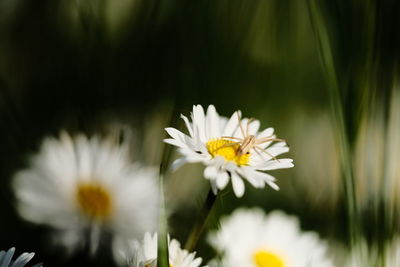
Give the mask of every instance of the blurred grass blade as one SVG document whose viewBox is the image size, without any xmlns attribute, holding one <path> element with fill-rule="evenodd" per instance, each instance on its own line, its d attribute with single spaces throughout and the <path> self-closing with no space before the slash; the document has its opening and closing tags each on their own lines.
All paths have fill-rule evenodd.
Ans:
<svg viewBox="0 0 400 267">
<path fill-rule="evenodd" d="M 346 129 L 342 104 L 339 91 L 339 86 L 334 63 L 328 32 L 323 19 L 321 10 L 320 11 L 316 0 L 308 0 L 308 7 L 312 25 L 317 41 L 320 55 L 327 81 L 330 100 L 334 123 L 336 127 L 338 135 L 338 139 L 343 177 L 345 194 L 348 213 L 348 224 L 350 235 L 350 243 L 353 247 L 357 241 L 360 232 L 359 225 L 359 219 L 356 202 L 356 198 L 354 180 L 352 171 L 351 152 Z"/>
</svg>

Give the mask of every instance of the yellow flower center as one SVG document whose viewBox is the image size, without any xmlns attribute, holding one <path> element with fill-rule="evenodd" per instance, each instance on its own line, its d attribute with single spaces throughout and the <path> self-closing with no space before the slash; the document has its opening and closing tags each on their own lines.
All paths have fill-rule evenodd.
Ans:
<svg viewBox="0 0 400 267">
<path fill-rule="evenodd" d="M 258 250 L 260 251 L 256 251 L 253 255 L 253 260 L 257 267 L 284 267 L 285 265 L 283 260 L 277 255 L 273 253 L 269 252 L 265 250 Z"/>
<path fill-rule="evenodd" d="M 208 151 L 212 156 L 213 157 L 219 156 L 223 157 L 227 161 L 232 161 L 236 163 L 238 165 L 247 165 L 249 161 L 250 154 L 244 154 L 239 156 L 237 152 L 240 147 L 240 143 L 229 140 L 221 139 L 217 139 L 215 140 L 211 140 L 207 142 L 206 146 Z"/>
<path fill-rule="evenodd" d="M 112 209 L 112 200 L 110 195 L 108 191 L 102 185 L 90 183 L 82 183 L 78 185 L 76 193 L 76 198 L 78 205 L 80 209 L 84 214 L 92 219 L 104 220 L 108 219 L 111 213 Z"/>
</svg>

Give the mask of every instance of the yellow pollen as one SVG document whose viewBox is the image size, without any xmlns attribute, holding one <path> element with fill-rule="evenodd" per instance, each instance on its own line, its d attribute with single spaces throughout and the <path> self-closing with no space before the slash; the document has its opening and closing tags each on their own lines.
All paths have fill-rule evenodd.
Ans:
<svg viewBox="0 0 400 267">
<path fill-rule="evenodd" d="M 238 165 L 247 165 L 249 161 L 250 154 L 244 154 L 239 156 L 238 153 L 238 149 L 240 148 L 240 144 L 236 142 L 230 140 L 220 139 L 214 139 L 216 140 L 211 140 L 207 142 L 206 146 L 209 153 L 214 157 L 218 156 L 222 156 L 227 161 L 232 161 L 236 163 Z"/>
<path fill-rule="evenodd" d="M 111 213 L 112 209 L 112 200 L 110 195 L 108 191 L 102 186 L 98 184 L 88 183 L 82 183 L 78 185 L 76 193 L 76 198 L 78 205 L 80 209 L 84 214 L 92 219 L 103 220 L 108 219 Z"/>
<path fill-rule="evenodd" d="M 253 255 L 253 260 L 257 267 L 284 267 L 285 265 L 283 260 L 277 255 L 273 253 L 269 252 L 265 250 L 258 250 L 260 251 L 256 251 Z"/>
</svg>

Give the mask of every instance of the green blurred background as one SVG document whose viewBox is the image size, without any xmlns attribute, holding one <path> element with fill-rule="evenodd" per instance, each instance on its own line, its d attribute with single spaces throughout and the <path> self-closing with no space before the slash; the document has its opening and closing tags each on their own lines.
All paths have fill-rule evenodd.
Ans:
<svg viewBox="0 0 400 267">
<path fill-rule="evenodd" d="M 113 263 L 107 251 L 94 259 L 88 259 L 84 252 L 70 257 L 63 256 L 62 249 L 49 246 L 47 228 L 29 224 L 19 219 L 14 209 L 14 197 L 9 185 L 15 171 L 26 166 L 28 157 L 38 150 L 41 140 L 48 135 L 57 135 L 63 128 L 73 133 L 102 134 L 131 139 L 133 159 L 158 166 L 166 148 L 161 141 L 164 136 L 163 128 L 169 126 L 183 128 L 178 114 L 189 115 L 193 104 L 214 104 L 221 115 L 229 116 L 238 108 L 247 116 L 260 119 L 262 128 L 273 126 L 279 137 L 286 139 L 291 147 L 288 157 L 294 158 L 295 168 L 274 172 L 282 191 L 276 192 L 271 189 L 256 190 L 247 185 L 244 199 L 236 199 L 230 189 L 225 190 L 217 202 L 209 227 L 217 227 L 219 216 L 230 213 L 237 206 L 262 206 L 266 210 L 281 209 L 300 218 L 303 229 L 316 231 L 332 245 L 331 255 L 339 261 L 348 248 L 354 248 L 362 239 L 381 254 L 387 242 L 399 231 L 400 185 L 400 167 L 396 167 L 400 154 L 400 98 L 398 74 L 399 51 L 400 2 L 393 0 L 295 0 L 230 0 L 204 1 L 102 0 L 82 1 L 42 0 L 0 0 L 0 136 L 1 218 L 0 250 L 16 245 L 18 251 L 36 251 L 36 260 L 51 266 L 109 266 Z M 199 210 L 208 190 L 208 184 L 202 177 L 202 167 L 191 165 L 166 176 L 166 193 L 171 235 L 184 242 L 194 221 L 193 214 Z M 197 255 L 210 259 L 214 255 L 203 239 L 199 244 Z M 383 266 L 380 256 L 370 266 Z"/>
</svg>

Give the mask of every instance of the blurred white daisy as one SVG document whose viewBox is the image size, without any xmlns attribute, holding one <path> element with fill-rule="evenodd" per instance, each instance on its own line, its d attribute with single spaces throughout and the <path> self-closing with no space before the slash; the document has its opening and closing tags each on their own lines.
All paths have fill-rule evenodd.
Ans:
<svg viewBox="0 0 400 267">
<path fill-rule="evenodd" d="M 400 237 L 399 235 L 395 235 L 391 240 L 386 243 L 385 252 L 385 266 L 400 266 Z"/>
<path fill-rule="evenodd" d="M 245 118 L 241 119 L 241 112 L 238 111 L 233 114 L 230 119 L 218 115 L 213 105 L 208 106 L 206 115 L 201 105 L 193 106 L 193 111 L 191 115 L 191 123 L 185 115 L 181 115 L 186 125 L 189 135 L 183 133 L 174 128 L 166 128 L 166 132 L 173 138 L 165 139 L 165 142 L 178 147 L 182 157 L 176 160 L 173 164 L 173 168 L 176 168 L 187 162 L 193 163 L 198 162 L 202 162 L 206 167 L 204 171 L 204 177 L 210 180 L 214 193 L 225 188 L 231 179 L 234 192 L 237 197 L 243 196 L 245 190 L 245 186 L 242 178 L 245 179 L 256 188 L 262 188 L 267 184 L 276 190 L 280 189 L 275 183 L 276 178 L 262 171 L 293 167 L 292 159 L 287 158 L 283 159 L 276 159 L 277 156 L 290 150 L 284 141 L 280 139 L 276 139 L 273 128 L 267 128 L 259 133 L 260 122 L 257 120 L 253 120 Z M 275 141 L 279 142 L 272 144 Z"/>
<path fill-rule="evenodd" d="M 400 235 L 394 235 L 390 240 L 386 240 L 383 244 L 373 243 L 369 243 L 363 238 L 356 243 L 348 252 L 347 258 L 343 265 L 347 267 L 361 267 L 368 266 L 391 267 L 396 267 L 400 266 Z"/>
<path fill-rule="evenodd" d="M 3 251 L 5 250 L 0 251 L 0 266 L 3 267 L 23 267 L 34 257 L 35 253 L 26 253 L 28 252 L 23 253 L 14 260 L 12 259 L 14 255 L 15 251 L 15 250 L 14 246 L 7 251 Z M 43 265 L 41 264 L 37 264 L 32 267 L 40 267 Z"/>
<path fill-rule="evenodd" d="M 42 144 L 40 152 L 32 158 L 30 167 L 17 173 L 14 180 L 14 186 L 19 214 L 28 221 L 39 224 L 44 224 L 52 227 L 57 230 L 54 240 L 71 249 L 88 244 L 92 253 L 96 251 L 102 234 L 106 233 L 117 234 L 133 237 L 142 236 L 145 231 L 155 229 L 157 225 L 158 201 L 156 170 L 131 164 L 127 155 L 128 149 L 127 144 L 116 145 L 112 142 L 94 137 L 89 139 L 82 135 L 72 138 L 67 133 L 62 133 L 59 140 L 52 138 L 46 138 Z"/>
<path fill-rule="evenodd" d="M 157 233 L 154 234 L 146 233 L 141 243 L 134 239 L 127 239 L 123 237 L 115 237 L 113 245 L 113 251 L 115 259 L 121 266 L 136 267 L 157 267 Z M 191 253 L 181 248 L 180 244 L 177 240 L 173 239 L 168 243 L 169 261 L 170 267 L 199 267 L 202 261 L 201 257 L 197 257 L 195 252 Z"/>
<path fill-rule="evenodd" d="M 317 234 L 313 232 L 301 232 L 298 220 L 296 217 L 286 215 L 280 211 L 274 211 L 267 215 L 262 210 L 257 208 L 251 209 L 237 209 L 230 217 L 221 219 L 221 229 L 216 232 L 209 233 L 208 239 L 210 243 L 222 256 L 220 266 L 227 267 L 235 266 L 248 267 L 332 267 L 333 263 L 326 257 L 327 246 L 319 239 Z"/>
</svg>

